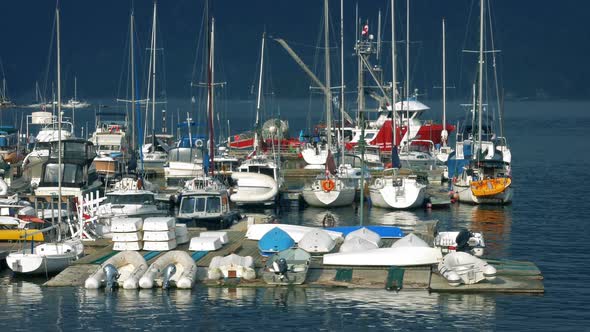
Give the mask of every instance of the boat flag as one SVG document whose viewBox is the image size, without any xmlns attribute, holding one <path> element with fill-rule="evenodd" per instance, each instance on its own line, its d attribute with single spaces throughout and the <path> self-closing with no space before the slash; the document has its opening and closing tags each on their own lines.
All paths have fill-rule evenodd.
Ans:
<svg viewBox="0 0 590 332">
<path fill-rule="evenodd" d="M 363 36 L 367 36 L 368 34 L 369 28 L 368 24 L 365 24 L 363 28 L 362 33 Z"/>
</svg>

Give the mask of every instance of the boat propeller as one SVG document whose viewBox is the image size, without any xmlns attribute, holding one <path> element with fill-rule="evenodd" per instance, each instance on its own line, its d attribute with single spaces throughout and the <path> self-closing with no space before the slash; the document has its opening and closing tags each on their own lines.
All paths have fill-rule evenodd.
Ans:
<svg viewBox="0 0 590 332">
<path fill-rule="evenodd" d="M 164 289 L 168 289 L 170 286 L 170 280 L 172 276 L 176 273 L 176 266 L 173 264 L 169 264 L 164 270 L 164 278 L 162 288 Z"/>
<path fill-rule="evenodd" d="M 108 264 L 102 268 L 106 276 L 106 289 L 112 291 L 116 285 L 117 281 L 120 276 L 117 269 L 112 264 Z"/>
</svg>

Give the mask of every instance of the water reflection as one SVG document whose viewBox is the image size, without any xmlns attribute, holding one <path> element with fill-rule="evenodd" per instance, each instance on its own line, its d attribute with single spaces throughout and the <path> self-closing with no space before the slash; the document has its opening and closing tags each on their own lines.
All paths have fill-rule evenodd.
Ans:
<svg viewBox="0 0 590 332">
<path fill-rule="evenodd" d="M 250 298 L 254 298 L 256 294 L 256 289 L 248 287 L 209 287 L 207 290 L 208 299 L 213 300 L 225 300 L 229 301 L 249 299 Z"/>
<path fill-rule="evenodd" d="M 466 205 L 457 205 L 453 210 L 453 215 L 456 227 L 464 227 L 476 232 L 483 232 L 486 243 L 486 255 L 494 257 L 507 257 L 509 252 L 512 222 L 512 206 L 488 206 L 480 205 L 476 206 Z"/>
</svg>

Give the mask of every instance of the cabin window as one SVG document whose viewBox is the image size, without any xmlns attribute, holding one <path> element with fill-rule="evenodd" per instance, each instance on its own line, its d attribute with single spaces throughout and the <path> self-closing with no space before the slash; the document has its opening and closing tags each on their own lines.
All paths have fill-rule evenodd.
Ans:
<svg viewBox="0 0 590 332">
<path fill-rule="evenodd" d="M 195 212 L 201 212 L 205 211 L 206 199 L 205 197 L 196 197 L 192 196 L 190 197 L 183 197 L 182 202 L 181 200 L 180 212 L 184 214 L 187 214 Z"/>
<path fill-rule="evenodd" d="M 118 204 L 154 204 L 154 199 L 152 195 L 146 194 L 139 195 L 107 195 L 107 203 Z"/>
<path fill-rule="evenodd" d="M 207 213 L 219 213 L 221 208 L 220 199 L 217 197 L 210 197 L 207 202 Z"/>
<path fill-rule="evenodd" d="M 364 137 L 366 141 L 367 140 L 371 140 L 375 137 L 375 133 L 366 133 Z"/>
</svg>

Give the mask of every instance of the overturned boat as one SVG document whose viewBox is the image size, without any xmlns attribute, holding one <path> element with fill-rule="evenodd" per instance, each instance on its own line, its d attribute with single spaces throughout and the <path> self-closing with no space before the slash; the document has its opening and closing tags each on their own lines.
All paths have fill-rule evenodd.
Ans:
<svg viewBox="0 0 590 332">
<path fill-rule="evenodd" d="M 325 230 L 320 229 L 316 229 L 306 233 L 303 237 L 298 243 L 298 247 L 310 253 L 315 253 L 319 254 L 331 252 L 334 248 L 336 244 L 336 240 L 331 237 Z"/>
<path fill-rule="evenodd" d="M 135 251 L 123 251 L 110 258 L 102 264 L 99 270 L 86 279 L 85 284 L 85 288 L 90 289 L 97 289 L 103 287 L 108 290 L 112 290 L 117 287 L 121 287 L 125 289 L 137 289 L 139 281 L 148 268 L 146 261 L 142 255 Z"/>
<path fill-rule="evenodd" d="M 158 258 L 151 265 L 139 281 L 140 287 L 146 289 L 152 288 L 156 285 L 165 289 L 172 287 L 183 289 L 191 289 L 196 279 L 197 267 L 194 261 L 188 253 L 184 251 L 173 250 L 166 253 Z"/>
<path fill-rule="evenodd" d="M 294 246 L 295 242 L 291 236 L 286 232 L 280 228 L 276 227 L 267 232 L 258 242 L 258 246 L 260 253 L 264 256 L 268 256 L 290 248 Z"/>
</svg>

